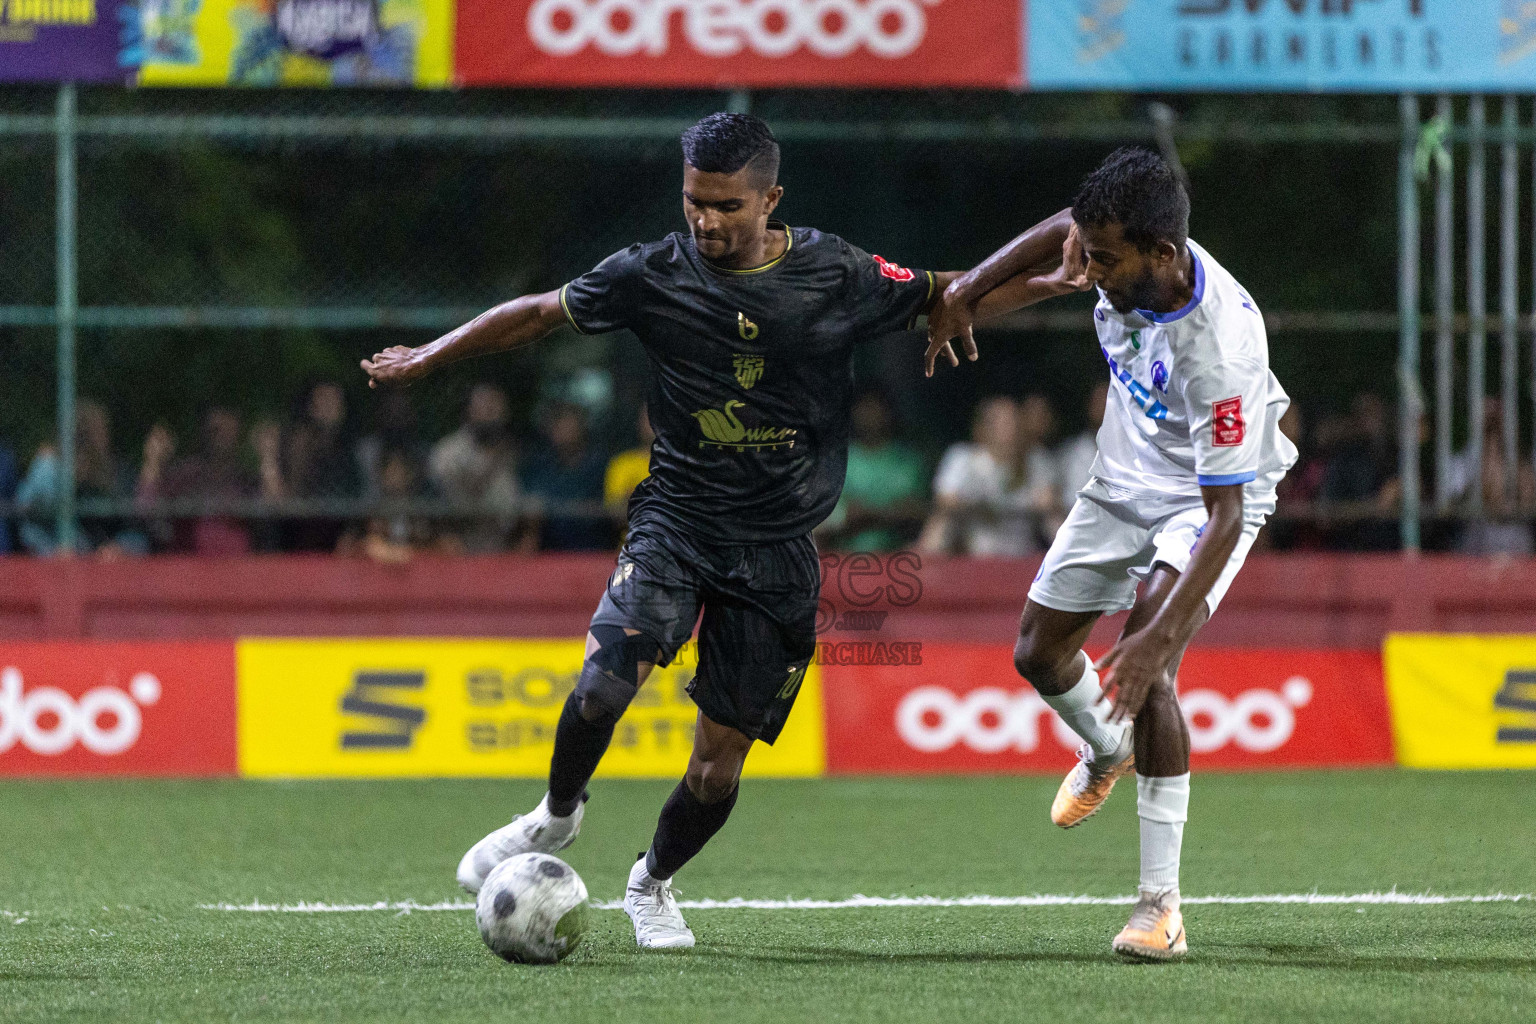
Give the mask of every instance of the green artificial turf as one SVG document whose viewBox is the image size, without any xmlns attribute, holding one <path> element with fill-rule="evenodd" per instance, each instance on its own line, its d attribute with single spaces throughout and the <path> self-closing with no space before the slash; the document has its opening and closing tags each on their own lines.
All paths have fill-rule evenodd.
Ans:
<svg viewBox="0 0 1536 1024">
<path fill-rule="evenodd" d="M 1432 906 L 1188 906 L 1189 960 L 1165 967 L 1122 964 L 1108 949 L 1128 910 L 1121 906 L 688 911 L 700 945 L 690 952 L 640 955 L 621 911 L 595 910 L 580 949 L 557 967 L 511 967 L 484 950 L 468 911 L 258 914 L 199 909 L 199 904 L 459 900 L 452 873 L 464 848 L 540 796 L 539 784 L 473 781 L 317 783 L 96 781 L 0 783 L 0 1020 L 240 1020 L 536 1022 L 753 1021 L 1349 1022 L 1536 1021 L 1536 901 Z M 683 898 L 1130 894 L 1137 867 L 1134 787 L 1123 786 L 1100 817 L 1065 833 L 1046 820 L 1055 779 L 749 780 L 729 826 L 676 880 Z M 1184 849 L 1185 895 L 1398 891 L 1464 894 L 1536 892 L 1536 774 L 1368 772 L 1197 776 Z M 670 783 L 598 782 L 580 841 L 565 853 L 598 901 L 618 898 L 631 859 L 645 846 Z"/>
</svg>

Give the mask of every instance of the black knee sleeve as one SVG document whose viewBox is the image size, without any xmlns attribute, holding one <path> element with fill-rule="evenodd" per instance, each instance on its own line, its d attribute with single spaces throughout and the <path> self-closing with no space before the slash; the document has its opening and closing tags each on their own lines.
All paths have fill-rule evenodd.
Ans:
<svg viewBox="0 0 1536 1024">
<path fill-rule="evenodd" d="M 596 706 L 601 712 L 601 719 L 616 722 L 626 709 L 638 690 L 638 665 L 643 662 L 654 664 L 659 654 L 659 644 L 643 633 L 630 635 L 621 627 L 609 625 L 594 625 L 589 630 L 599 646 L 585 661 L 575 692 L 584 703 Z"/>
</svg>

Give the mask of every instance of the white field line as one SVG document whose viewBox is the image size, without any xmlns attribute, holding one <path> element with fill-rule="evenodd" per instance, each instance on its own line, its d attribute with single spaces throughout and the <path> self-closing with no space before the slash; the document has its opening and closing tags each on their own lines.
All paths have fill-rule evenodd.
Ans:
<svg viewBox="0 0 1536 1024">
<path fill-rule="evenodd" d="M 918 907 L 923 908 L 1095 906 L 1134 905 L 1136 896 L 1033 895 L 1004 897 L 981 895 L 958 897 L 908 896 L 876 897 L 857 895 L 843 899 L 748 899 L 744 898 L 684 900 L 677 902 L 682 909 L 817 910 Z M 1441 895 L 1426 893 L 1402 893 L 1391 891 L 1344 895 L 1319 893 L 1183 897 L 1183 905 L 1402 905 L 1427 906 L 1452 904 L 1536 901 L 1536 893 L 1465 895 Z M 459 900 L 424 904 L 409 900 L 351 904 L 338 904 L 306 901 L 293 904 L 246 903 L 200 904 L 199 909 L 230 912 L 311 914 L 392 911 L 399 913 L 474 910 L 474 902 Z M 601 910 L 622 909 L 621 901 L 595 901 L 590 905 Z"/>
</svg>

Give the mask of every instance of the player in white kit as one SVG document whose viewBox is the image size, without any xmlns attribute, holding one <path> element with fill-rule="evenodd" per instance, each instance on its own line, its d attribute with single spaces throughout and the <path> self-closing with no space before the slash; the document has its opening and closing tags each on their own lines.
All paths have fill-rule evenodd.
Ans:
<svg viewBox="0 0 1536 1024">
<path fill-rule="evenodd" d="M 1031 588 L 1015 650 L 1015 666 L 1084 741 L 1079 763 L 1062 783 L 1051 811 L 1054 823 L 1070 828 L 1097 811 L 1120 776 L 1136 772 L 1142 861 L 1138 903 L 1112 948 L 1130 957 L 1167 960 L 1187 952 L 1179 899 L 1179 859 L 1189 794 L 1189 737 L 1175 691 L 1177 667 L 1192 636 L 1217 608 L 1275 503 L 1276 485 L 1296 459 L 1296 449 L 1277 427 L 1289 400 L 1270 369 L 1264 320 L 1249 293 L 1187 234 L 1189 199 L 1177 175 L 1155 152 L 1126 148 L 1111 155 L 1085 182 L 1072 208 L 1032 228 L 952 284 L 931 319 L 927 371 L 947 343 L 959 337 L 969 359 L 978 358 L 970 327 L 977 300 L 1001 284 L 1060 258 L 1066 281 L 1099 290 L 1093 321 L 1113 382 L 1092 476 L 1079 493 Z M 1132 610 L 1117 645 L 1095 665 L 1080 649 L 1099 615 L 1127 610 Z"/>
</svg>

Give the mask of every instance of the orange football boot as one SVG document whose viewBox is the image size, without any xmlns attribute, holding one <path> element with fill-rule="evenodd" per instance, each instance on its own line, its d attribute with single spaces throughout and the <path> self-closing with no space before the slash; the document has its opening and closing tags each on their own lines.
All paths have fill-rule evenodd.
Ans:
<svg viewBox="0 0 1536 1024">
<path fill-rule="evenodd" d="M 1113 941 L 1112 946 L 1116 953 L 1131 959 L 1157 961 L 1169 961 L 1187 954 L 1187 940 L 1181 912 L 1170 893 L 1165 892 L 1150 896 L 1143 893 L 1133 911 L 1128 923 Z"/>
<path fill-rule="evenodd" d="M 1097 812 L 1109 795 L 1120 777 L 1135 770 L 1135 760 L 1127 731 L 1127 741 L 1121 749 L 1127 754 L 1122 760 L 1107 759 L 1103 765 L 1095 763 L 1091 748 L 1085 744 L 1078 752 L 1079 762 L 1069 773 L 1060 786 L 1051 808 L 1051 818 L 1053 823 L 1064 828 L 1071 828 Z"/>
</svg>

